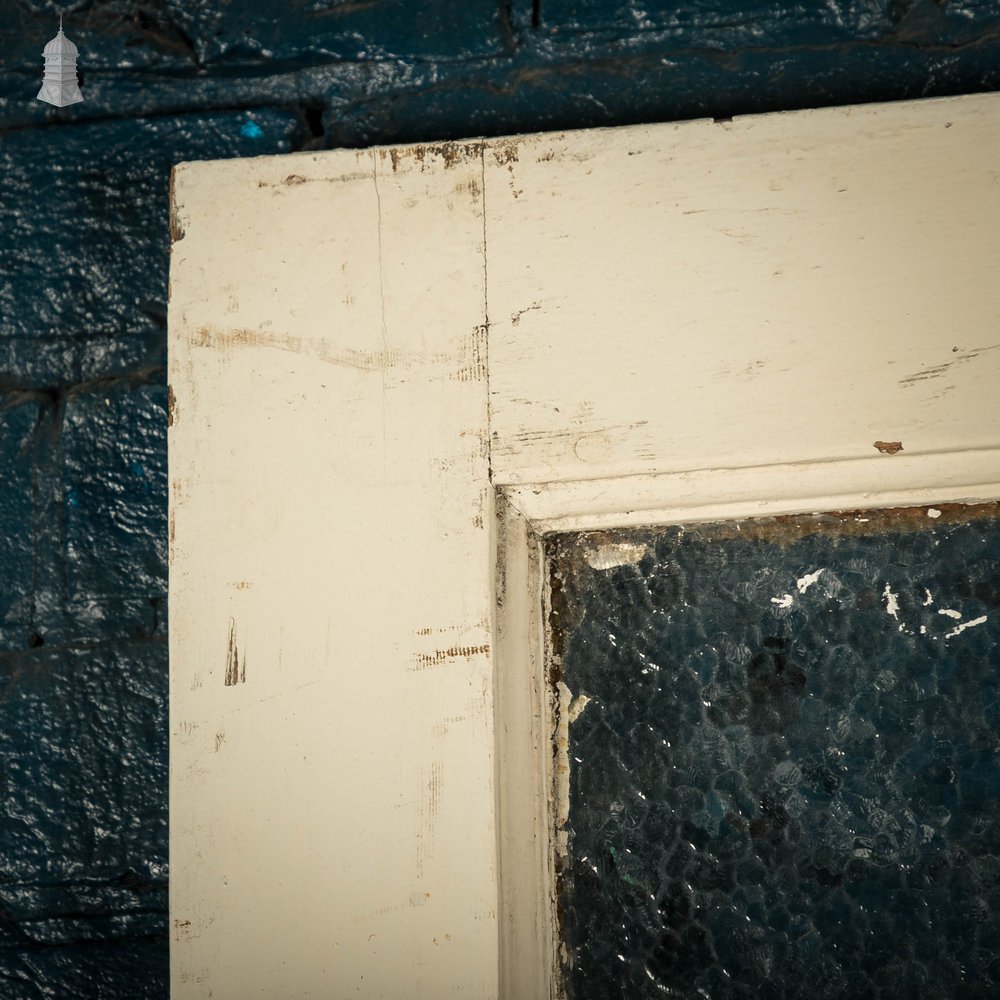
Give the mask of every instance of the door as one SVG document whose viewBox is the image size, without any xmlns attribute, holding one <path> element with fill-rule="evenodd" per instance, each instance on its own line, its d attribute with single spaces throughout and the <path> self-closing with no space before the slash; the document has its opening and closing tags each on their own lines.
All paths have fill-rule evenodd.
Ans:
<svg viewBox="0 0 1000 1000">
<path fill-rule="evenodd" d="M 982 96 L 706 122 L 182 165 L 174 173 L 170 320 L 172 984 L 175 997 L 550 996 L 558 950 L 550 886 L 560 786 L 551 750 L 556 712 L 544 667 L 542 540 L 551 532 L 815 511 L 993 499 L 1000 496 L 996 256 L 999 227 L 997 99 Z"/>
</svg>

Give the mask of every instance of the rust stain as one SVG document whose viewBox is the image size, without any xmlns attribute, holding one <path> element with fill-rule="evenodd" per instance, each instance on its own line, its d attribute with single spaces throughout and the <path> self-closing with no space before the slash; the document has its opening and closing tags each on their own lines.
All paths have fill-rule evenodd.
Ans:
<svg viewBox="0 0 1000 1000">
<path fill-rule="evenodd" d="M 172 385 L 168 384 L 167 405 L 167 420 L 168 428 L 173 426 L 175 422 L 177 414 L 176 397 Z"/>
<path fill-rule="evenodd" d="M 903 446 L 901 442 L 897 441 L 875 441 L 874 446 L 880 453 L 884 454 L 893 455 L 903 450 Z"/>
<path fill-rule="evenodd" d="M 411 670 L 422 670 L 432 668 L 443 664 L 452 659 L 459 658 L 470 658 L 480 655 L 489 655 L 490 649 L 489 643 L 480 645 L 452 646 L 442 650 L 438 650 L 431 654 L 416 654 L 416 666 Z"/>
<path fill-rule="evenodd" d="M 306 183 L 306 178 L 297 174 L 290 174 L 284 179 L 283 183 L 288 186 L 297 185 Z"/>
<path fill-rule="evenodd" d="M 192 929 L 192 922 L 189 920 L 184 920 L 174 919 L 174 936 L 176 941 L 190 940 L 193 936 Z"/>
<path fill-rule="evenodd" d="M 417 634 L 423 636 L 432 634 L 433 630 L 430 628 L 423 628 L 418 630 Z"/>
<path fill-rule="evenodd" d="M 246 656 L 245 651 L 241 657 L 236 638 L 236 627 L 234 619 L 230 619 L 230 623 L 227 654 L 227 662 L 224 682 L 226 686 L 234 686 L 240 683 L 245 683 L 246 677 Z"/>
</svg>

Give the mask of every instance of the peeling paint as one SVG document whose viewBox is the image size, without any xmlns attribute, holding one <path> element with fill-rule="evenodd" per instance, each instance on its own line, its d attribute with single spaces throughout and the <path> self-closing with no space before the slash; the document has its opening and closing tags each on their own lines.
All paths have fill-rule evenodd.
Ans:
<svg viewBox="0 0 1000 1000">
<path fill-rule="evenodd" d="M 962 618 L 962 614 L 956 610 L 952 609 L 939 609 L 938 614 L 947 616 L 957 620 Z"/>
<path fill-rule="evenodd" d="M 883 441 L 879 440 L 874 442 L 874 446 L 881 454 L 894 455 L 904 450 L 901 442 L 897 441 Z"/>
<path fill-rule="evenodd" d="M 772 597 L 770 602 L 781 608 L 786 609 L 791 607 L 794 603 L 794 599 L 793 595 L 787 593 L 780 597 Z"/>
<path fill-rule="evenodd" d="M 584 552 L 584 557 L 588 565 L 597 570 L 609 570 L 620 566 L 636 564 L 644 558 L 649 550 L 647 544 L 621 543 L 604 543 L 595 548 L 589 548 Z"/>
</svg>

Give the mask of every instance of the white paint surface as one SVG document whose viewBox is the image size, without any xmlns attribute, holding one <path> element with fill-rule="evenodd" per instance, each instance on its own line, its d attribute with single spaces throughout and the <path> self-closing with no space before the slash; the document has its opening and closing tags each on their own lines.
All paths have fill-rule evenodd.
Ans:
<svg viewBox="0 0 1000 1000">
<path fill-rule="evenodd" d="M 886 604 L 886 613 L 890 616 L 898 620 L 899 616 L 898 612 L 899 610 L 898 596 L 891 590 L 890 585 L 886 583 L 883 594 Z"/>
<path fill-rule="evenodd" d="M 980 97 L 461 144 L 182 165 L 176 173 L 170 315 L 171 625 L 171 898 L 174 998 L 548 998 L 552 988 L 551 831 L 565 815 L 565 775 L 550 773 L 552 726 L 564 738 L 572 697 L 553 715 L 543 671 L 541 531 L 983 499 L 1000 496 L 998 405 L 1000 288 L 993 276 L 1000 230 L 1000 97 Z M 899 440 L 905 450 L 885 456 L 872 443 Z M 597 554 L 607 564 L 636 553 Z M 776 614 L 796 597 L 776 596 Z"/>
<path fill-rule="evenodd" d="M 988 616 L 984 615 L 974 619 L 958 624 L 956 627 L 945 634 L 946 639 L 954 637 L 968 629 L 973 628 L 985 623 L 988 619 Z"/>
<path fill-rule="evenodd" d="M 426 170 L 412 152 L 394 163 L 386 154 L 345 153 L 186 165 L 175 174 L 175 195 L 186 235 L 173 245 L 170 364 L 175 410 L 171 433 L 172 990 L 174 998 L 428 997 L 497 995 L 498 937 L 493 768 L 491 498 L 483 436 L 486 420 L 481 172 L 478 158 L 444 167 L 433 153 Z M 225 685 L 231 620 L 245 661 L 245 682 Z"/>
<path fill-rule="evenodd" d="M 524 138 L 512 152 L 485 157 L 490 267 L 493 465 L 496 483 L 518 485 L 804 462 L 868 460 L 874 487 L 883 469 L 905 457 L 998 446 L 998 423 L 989 388 L 1000 383 L 1000 286 L 995 274 L 1000 247 L 1000 203 L 995 176 L 1000 154 L 1000 119 L 994 94 L 977 97 L 773 115 Z M 880 455 L 874 442 L 903 442 L 900 455 Z"/>
</svg>

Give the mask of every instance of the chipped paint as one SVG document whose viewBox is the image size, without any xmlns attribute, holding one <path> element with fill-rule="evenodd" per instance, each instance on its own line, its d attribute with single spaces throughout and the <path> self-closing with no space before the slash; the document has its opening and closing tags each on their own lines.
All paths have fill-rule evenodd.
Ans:
<svg viewBox="0 0 1000 1000">
<path fill-rule="evenodd" d="M 882 595 L 885 601 L 885 609 L 888 615 L 898 620 L 899 616 L 898 613 L 899 609 L 898 596 L 892 591 L 889 583 L 885 583 L 885 588 Z"/>
<path fill-rule="evenodd" d="M 573 699 L 568 708 L 568 722 L 571 724 L 577 720 L 592 700 L 586 693 L 580 693 Z"/>
<path fill-rule="evenodd" d="M 800 594 L 804 593 L 812 586 L 817 583 L 820 576 L 826 569 L 821 568 L 809 573 L 798 579 L 796 585 Z"/>
<path fill-rule="evenodd" d="M 975 619 L 958 624 L 955 628 L 945 634 L 944 638 L 947 639 L 957 636 L 966 630 L 984 624 L 988 619 L 988 615 L 983 615 Z"/>
<path fill-rule="evenodd" d="M 567 825 L 569 820 L 570 792 L 569 730 L 570 716 L 570 707 L 573 701 L 572 692 L 562 681 L 558 681 L 555 686 L 556 699 L 555 712 L 555 743 L 552 808 L 555 822 L 555 854 L 557 859 L 565 859 L 568 854 L 568 834 Z"/>
<path fill-rule="evenodd" d="M 961 612 L 953 609 L 939 609 L 938 614 L 946 616 L 958 620 L 962 618 Z"/>
<path fill-rule="evenodd" d="M 772 597 L 771 602 L 780 608 L 785 609 L 790 608 L 794 603 L 794 599 L 793 595 L 787 593 L 779 597 Z"/>
<path fill-rule="evenodd" d="M 594 548 L 585 549 L 584 557 L 588 565 L 597 570 L 607 570 L 626 565 L 633 565 L 639 562 L 647 555 L 648 545 L 623 542 L 606 542 Z"/>
<path fill-rule="evenodd" d="M 181 220 L 179 210 L 175 196 L 175 180 L 177 169 L 175 166 L 171 171 L 169 179 L 168 194 L 169 216 L 169 240 L 171 251 L 174 245 L 185 238 L 185 229 Z"/>
</svg>

